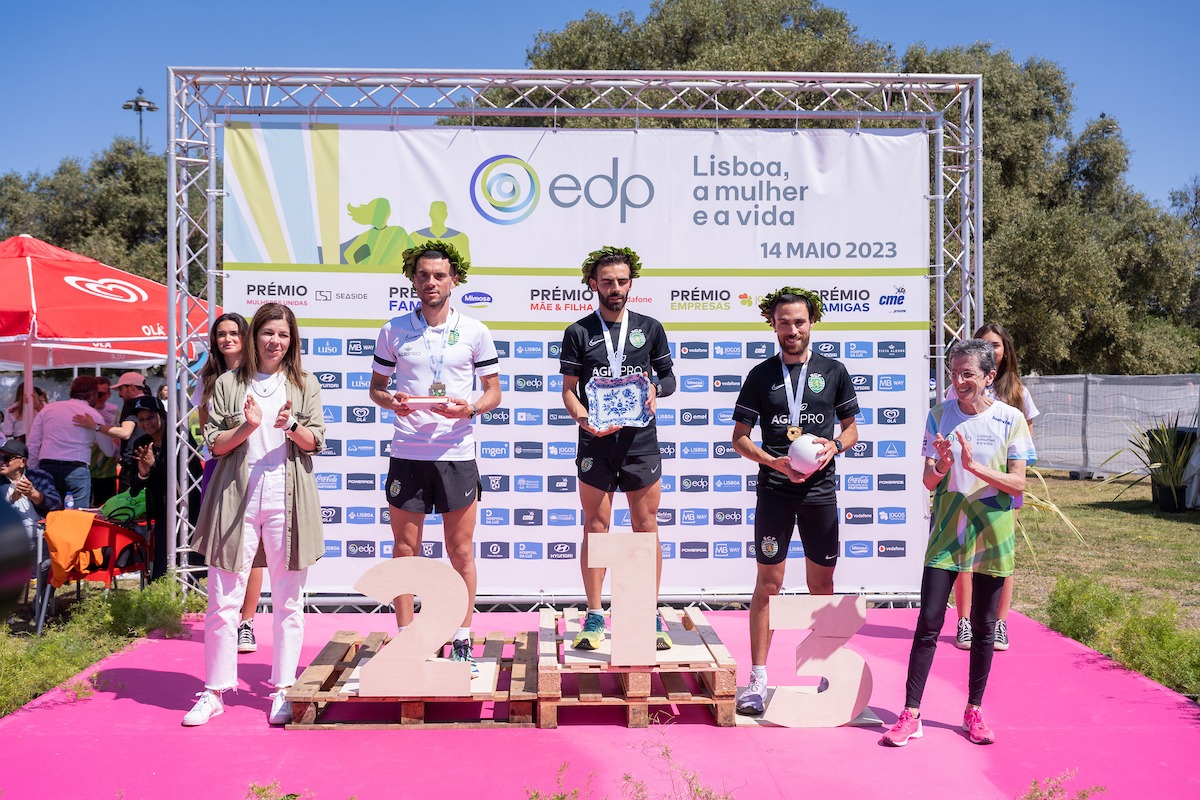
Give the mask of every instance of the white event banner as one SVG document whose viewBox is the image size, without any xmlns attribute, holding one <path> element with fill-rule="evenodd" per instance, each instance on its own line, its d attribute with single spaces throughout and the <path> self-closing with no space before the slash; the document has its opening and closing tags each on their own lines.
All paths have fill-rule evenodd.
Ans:
<svg viewBox="0 0 1200 800">
<path fill-rule="evenodd" d="M 664 597 L 748 595 L 755 579 L 753 532 L 757 467 L 730 448 L 733 402 L 750 367 L 778 351 L 777 340 L 757 309 L 764 294 L 789 284 L 820 292 L 827 312 L 811 334 L 815 351 L 843 361 L 852 376 L 861 407 L 858 446 L 837 459 L 841 554 L 834 581 L 838 592 L 916 593 L 929 520 L 919 450 L 929 399 L 929 171 L 927 134 L 919 131 L 556 131 L 521 129 L 396 129 L 230 123 L 225 129 L 224 306 L 251 315 L 263 302 L 285 302 L 301 321 L 304 366 L 322 382 L 328 449 L 315 460 L 325 522 L 325 557 L 309 572 L 308 591 L 346 595 L 365 569 L 392 554 L 384 487 L 391 430 L 389 413 L 371 404 L 367 393 L 376 334 L 384 320 L 416 309 L 415 291 L 400 270 L 399 252 L 426 239 L 447 239 L 469 255 L 473 270 L 451 299 L 456 309 L 489 325 L 501 356 L 502 403 L 476 422 L 477 459 L 484 489 L 475 536 L 480 597 L 551 598 L 580 596 L 579 553 L 582 525 L 576 477 L 577 428 L 562 409 L 558 354 L 564 328 L 596 307 L 578 267 L 588 252 L 606 244 L 633 247 L 645 265 L 630 294 L 629 308 L 660 320 L 668 333 L 680 389 L 659 404 L 657 427 L 664 469 L 660 514 Z M 788 590 L 804 588 L 803 550 L 796 536 L 789 551 Z M 444 559 L 440 518 L 431 514 L 425 532 L 425 555 Z M 628 509 L 619 497 L 614 503 L 613 530 L 629 530 Z"/>
</svg>

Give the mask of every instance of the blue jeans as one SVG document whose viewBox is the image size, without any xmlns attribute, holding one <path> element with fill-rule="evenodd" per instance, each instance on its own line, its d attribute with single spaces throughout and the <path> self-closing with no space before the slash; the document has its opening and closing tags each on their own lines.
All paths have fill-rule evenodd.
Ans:
<svg viewBox="0 0 1200 800">
<path fill-rule="evenodd" d="M 38 467 L 51 475 L 59 492 L 65 503 L 67 493 L 71 493 L 75 508 L 87 508 L 91 506 L 91 475 L 88 465 L 77 462 L 60 461 L 51 459 L 42 459 Z"/>
</svg>

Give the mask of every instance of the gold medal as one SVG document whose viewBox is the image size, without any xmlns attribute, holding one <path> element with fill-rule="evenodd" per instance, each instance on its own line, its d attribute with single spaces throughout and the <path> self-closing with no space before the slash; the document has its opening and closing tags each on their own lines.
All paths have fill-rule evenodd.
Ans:
<svg viewBox="0 0 1200 800">
<path fill-rule="evenodd" d="M 446 385 L 439 381 L 430 384 L 429 395 L 433 397 L 446 397 Z"/>
<path fill-rule="evenodd" d="M 791 441 L 797 440 L 803 433 L 802 428 L 795 426 L 789 426 L 786 433 L 787 438 Z"/>
</svg>

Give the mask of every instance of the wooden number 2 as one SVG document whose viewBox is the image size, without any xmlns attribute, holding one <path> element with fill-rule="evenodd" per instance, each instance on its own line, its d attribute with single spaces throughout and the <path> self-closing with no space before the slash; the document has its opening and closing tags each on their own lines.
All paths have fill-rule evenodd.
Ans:
<svg viewBox="0 0 1200 800">
<path fill-rule="evenodd" d="M 367 570 L 354 585 L 355 590 L 381 603 L 389 604 L 400 594 L 420 594 L 423 609 L 405 630 L 383 647 L 361 667 L 359 697 L 428 697 L 447 696 L 462 697 L 470 695 L 470 666 L 465 663 L 429 659 L 453 635 L 466 613 L 468 600 L 467 588 L 461 577 L 447 563 L 423 557 L 405 557 L 383 562 Z"/>
<path fill-rule="evenodd" d="M 866 600 L 860 596 L 772 596 L 768 607 L 772 630 L 795 629 L 811 629 L 810 635 L 796 647 L 795 659 L 797 676 L 824 677 L 828 683 L 828 688 L 815 694 L 792 687 L 777 687 L 763 718 L 766 722 L 789 727 L 835 727 L 851 722 L 867 707 L 873 687 L 871 671 L 861 655 L 842 646 L 865 624 Z"/>
<path fill-rule="evenodd" d="M 612 631 L 610 665 L 615 666 L 644 666 L 657 664 L 656 631 L 652 622 L 656 613 L 656 552 L 659 546 L 655 532 L 613 533 L 589 534 L 589 565 L 593 567 L 609 567 L 611 577 L 611 625 Z"/>
</svg>

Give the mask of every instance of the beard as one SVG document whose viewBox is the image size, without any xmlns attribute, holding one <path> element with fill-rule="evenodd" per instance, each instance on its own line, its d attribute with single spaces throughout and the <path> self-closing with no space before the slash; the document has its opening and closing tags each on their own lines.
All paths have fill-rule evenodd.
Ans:
<svg viewBox="0 0 1200 800">
<path fill-rule="evenodd" d="M 788 355 L 795 356 L 803 355 L 808 348 L 809 342 L 809 337 L 803 336 L 792 339 L 779 335 L 778 339 L 781 350 Z"/>
<path fill-rule="evenodd" d="M 442 307 L 449 299 L 449 294 L 443 294 L 434 299 L 428 299 L 424 296 L 420 297 L 421 304 L 431 309 L 437 309 Z"/>
<path fill-rule="evenodd" d="M 614 313 L 618 313 L 625 307 L 627 299 L 627 293 L 615 292 L 608 295 L 600 295 L 599 300 L 602 306 L 607 310 Z"/>
</svg>

